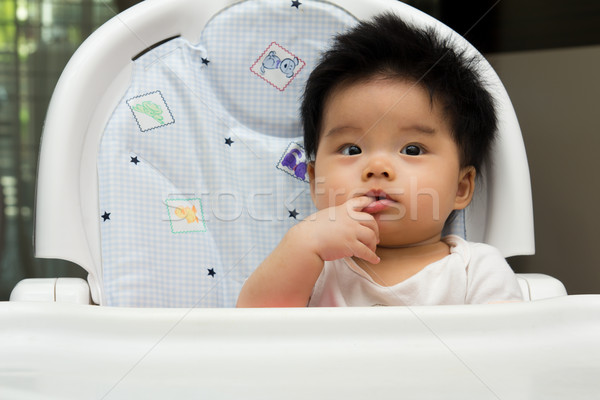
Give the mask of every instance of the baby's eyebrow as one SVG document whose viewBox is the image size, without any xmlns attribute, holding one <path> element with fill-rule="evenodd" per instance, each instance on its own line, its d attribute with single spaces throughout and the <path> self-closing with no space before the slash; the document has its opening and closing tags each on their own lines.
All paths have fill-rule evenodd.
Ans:
<svg viewBox="0 0 600 400">
<path fill-rule="evenodd" d="M 432 126 L 416 123 L 418 124 L 414 124 L 400 127 L 400 131 L 416 132 L 431 135 L 436 133 L 436 129 Z M 325 137 L 331 136 L 344 131 L 359 132 L 363 132 L 360 128 L 352 126 L 345 125 L 345 126 L 334 127 L 325 133 Z"/>
<path fill-rule="evenodd" d="M 324 136 L 330 136 L 335 134 L 341 131 L 347 131 L 345 130 L 352 131 L 359 131 L 360 129 L 356 127 L 348 126 L 341 126 L 333 128 L 326 132 Z"/>
<path fill-rule="evenodd" d="M 436 133 L 436 129 L 433 127 L 427 125 L 417 124 L 413 124 L 415 125 L 403 126 L 399 129 L 402 131 L 415 131 L 427 134 L 432 134 Z"/>
</svg>

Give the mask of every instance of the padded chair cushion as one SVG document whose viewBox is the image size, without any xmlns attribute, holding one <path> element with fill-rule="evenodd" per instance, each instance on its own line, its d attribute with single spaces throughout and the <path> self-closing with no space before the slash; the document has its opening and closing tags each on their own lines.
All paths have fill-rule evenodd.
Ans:
<svg viewBox="0 0 600 400">
<path fill-rule="evenodd" d="M 355 18 L 330 3 L 304 2 L 297 6 L 284 1 L 261 0 L 243 2 L 219 12 L 205 27 L 199 43 L 193 44 L 181 38 L 174 39 L 145 54 L 135 61 L 131 85 L 109 121 L 101 143 L 98 165 L 101 216 L 102 262 L 106 304 L 116 306 L 151 307 L 233 307 L 243 282 L 277 244 L 288 228 L 315 211 L 310 197 L 298 110 L 304 84 L 322 49 L 326 48 L 332 36 L 356 23 Z M 464 221 L 461 213 L 450 232 L 464 234 Z"/>
</svg>

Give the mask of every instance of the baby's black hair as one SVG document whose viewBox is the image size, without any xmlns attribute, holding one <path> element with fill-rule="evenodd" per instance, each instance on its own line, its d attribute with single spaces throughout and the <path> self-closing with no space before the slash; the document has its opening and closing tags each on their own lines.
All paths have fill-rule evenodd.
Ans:
<svg viewBox="0 0 600 400">
<path fill-rule="evenodd" d="M 362 22 L 347 32 L 336 37 L 331 48 L 323 54 L 318 64 L 307 80 L 301 107 L 301 114 L 304 130 L 304 144 L 309 159 L 314 160 L 318 146 L 325 102 L 334 90 L 344 84 L 351 84 L 379 77 L 405 80 L 416 83 L 427 89 L 432 102 L 437 100 L 443 108 L 444 115 L 448 120 L 452 135 L 459 149 L 461 167 L 474 166 L 478 171 L 486 158 L 496 133 L 497 120 L 492 96 L 486 89 L 477 69 L 478 57 L 467 57 L 463 51 L 457 50 L 449 38 L 442 38 L 432 29 L 423 29 L 411 26 L 395 15 L 388 13 L 375 17 L 372 21 Z"/>
</svg>

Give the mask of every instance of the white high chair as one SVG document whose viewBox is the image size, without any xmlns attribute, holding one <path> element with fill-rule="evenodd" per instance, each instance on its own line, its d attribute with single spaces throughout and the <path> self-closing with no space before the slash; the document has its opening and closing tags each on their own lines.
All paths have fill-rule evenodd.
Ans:
<svg viewBox="0 0 600 400">
<path fill-rule="evenodd" d="M 35 236 L 35 257 L 67 259 L 85 268 L 94 304 L 137 306 L 232 306 L 242 283 L 294 221 L 284 213 L 301 210 L 300 219 L 310 214 L 311 206 L 307 188 L 282 162 L 286 151 L 291 156 L 302 139 L 295 112 L 303 84 L 326 38 L 348 26 L 384 10 L 392 10 L 418 25 L 434 25 L 443 34 L 454 34 L 458 46 L 477 53 L 465 40 L 434 19 L 406 5 L 392 0 L 313 2 L 238 2 L 233 1 L 189 2 L 179 0 L 171 2 L 149 1 L 115 17 L 87 40 L 69 62 L 55 90 L 46 119 L 39 165 Z M 500 135 L 481 187 L 458 228 L 468 240 L 485 242 L 498 247 L 505 256 L 534 254 L 532 202 L 527 162 L 517 118 L 505 90 L 491 67 L 484 61 L 483 72 L 498 102 Z M 87 303 L 87 287 L 83 281 L 63 278 L 56 280 L 26 280 L 16 286 L 10 299 L 73 299 Z M 559 281 L 531 273 L 518 277 L 527 300 L 567 294 Z M 294 60 L 293 51 L 302 51 L 295 71 L 289 77 L 277 70 L 267 70 L 257 61 L 275 50 L 282 59 Z M 242 200 L 243 215 L 235 216 L 237 225 L 227 224 L 232 205 L 226 203 L 225 218 L 215 212 L 216 201 L 253 190 L 254 198 Z M 231 162 L 241 171 L 247 160 L 259 173 L 231 177 L 217 174 Z M 166 109 L 162 123 L 140 108 L 145 103 L 159 103 Z M 193 229 L 174 213 L 195 210 L 199 227 Z M 274 196 L 296 196 L 288 211 L 271 201 Z M 226 144 L 203 141 L 197 130 L 219 134 Z M 175 134 L 184 151 L 178 155 L 166 140 L 160 141 L 161 137 Z M 252 39 L 237 27 L 263 25 Z M 262 21 L 261 12 L 253 7 L 265 7 L 280 16 Z M 120 231 L 111 232 L 119 215 L 112 207 L 121 202 Z M 248 155 L 226 154 L 232 145 L 231 140 Z M 202 214 L 210 200 L 214 217 L 212 222 Z M 137 56 L 155 44 L 168 42 L 132 62 Z M 222 181 L 233 186 L 234 194 L 223 192 Z M 199 117 L 179 120 L 184 110 Z M 191 180 L 180 171 L 194 167 Z M 260 220 L 269 207 L 271 222 Z M 278 167 L 265 172 L 266 184 L 260 175 L 275 163 Z M 218 11 L 237 2 L 224 14 Z M 213 248 L 226 248 L 210 256 Z M 175 85 L 157 84 L 170 79 Z M 325 15 L 328 21 L 314 20 Z"/>
<path fill-rule="evenodd" d="M 241 1 L 147 0 L 109 21 L 89 38 L 76 53 L 62 75 L 52 99 L 43 136 L 38 185 L 35 241 L 37 257 L 63 258 L 80 264 L 89 274 L 89 280 L 25 280 L 14 289 L 10 302 L 0 303 L 0 385 L 3 397 L 14 399 L 45 398 L 67 399 L 194 398 L 260 399 L 321 397 L 351 399 L 404 397 L 434 399 L 593 399 L 600 390 L 596 379 L 600 370 L 600 296 L 567 296 L 561 283 L 543 275 L 521 276 L 525 296 L 533 301 L 515 304 L 465 306 L 293 309 L 252 309 L 198 308 L 203 300 L 182 308 L 100 307 L 70 303 L 90 303 L 90 290 L 94 304 L 109 304 L 104 254 L 105 222 L 115 222 L 124 214 L 139 222 L 146 214 L 130 207 L 125 213 L 104 209 L 113 199 L 99 191 L 111 162 L 102 164 L 106 143 L 120 145 L 109 133 L 118 113 L 129 116 L 135 133 L 146 139 L 157 139 L 152 134 L 174 128 L 184 120 L 176 100 L 166 89 L 144 90 L 136 73 L 167 66 L 186 79 L 194 79 L 182 65 L 170 62 L 179 56 L 178 48 L 209 39 L 201 31 L 220 25 L 224 18 L 248 18 L 259 33 L 268 30 L 246 11 L 257 5 L 285 20 L 289 11 L 312 18 L 315 7 L 333 11 L 343 26 L 350 16 L 362 19 L 388 9 L 417 24 L 433 24 L 444 33 L 450 30 L 433 19 L 395 0 L 336 0 L 322 1 L 253 0 Z M 494 71 L 486 64 L 486 74 L 500 107 L 500 138 L 494 150 L 494 162 L 485 170 L 488 185 L 480 191 L 464 220 L 467 239 L 495 244 L 505 256 L 534 253 L 529 179 L 524 149 L 514 110 Z M 146 192 L 140 197 L 162 197 L 156 224 L 164 224 L 167 236 L 198 239 L 214 221 L 209 219 L 199 228 L 198 211 L 190 213 L 195 195 L 178 204 L 168 185 L 164 192 Z M 292 45 L 274 40 L 261 43 L 259 52 L 247 42 L 250 64 L 242 68 L 253 88 L 278 95 L 301 88 L 302 74 L 269 76 L 259 68 L 271 50 L 281 54 L 272 41 L 297 57 Z M 169 179 L 171 171 L 158 155 L 136 143 L 126 141 L 115 154 L 114 163 L 123 155 L 130 170 L 119 170 L 136 190 L 138 167 L 149 164 Z M 280 171 L 272 178 L 283 185 L 303 185 L 295 170 L 282 167 L 299 165 L 298 153 L 286 149 L 298 137 L 293 129 L 271 151 L 294 155 L 263 162 Z M 238 145 L 259 148 L 207 97 L 204 105 L 230 127 L 220 147 L 210 148 L 209 158 Z M 201 59 L 186 58 L 207 69 L 219 64 L 220 53 L 202 43 L 192 46 Z M 133 58 L 152 45 L 175 36 L 182 38 L 172 40 L 132 62 Z M 207 291 L 235 298 L 235 284 Z M 157 118 L 155 105 L 176 105 Z M 299 56 L 307 72 L 315 55 Z M 175 184 L 178 190 L 199 192 L 204 188 Z M 294 222 L 286 214 L 277 231 Z M 227 275 L 228 270 L 218 270 L 205 280 Z M 185 86 L 182 97 L 200 93 Z M 128 244 L 117 240 L 118 249 L 129 250 Z M 458 36 L 457 44 L 476 51 Z M 286 116 L 278 124 L 294 126 Z M 141 92 L 131 96 L 130 85 Z M 121 261 L 113 253 L 111 263 Z M 232 273 L 245 269 L 230 267 Z"/>
</svg>

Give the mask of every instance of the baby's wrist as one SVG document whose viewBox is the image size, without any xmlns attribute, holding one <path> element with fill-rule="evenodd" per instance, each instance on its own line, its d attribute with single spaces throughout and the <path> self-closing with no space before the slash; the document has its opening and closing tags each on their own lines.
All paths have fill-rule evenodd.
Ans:
<svg viewBox="0 0 600 400">
<path fill-rule="evenodd" d="M 320 250 L 319 245 L 321 241 L 318 237 L 318 232 L 316 232 L 312 229 L 310 221 L 302 221 L 291 228 L 290 228 L 284 238 L 287 246 L 290 246 L 291 252 L 294 256 L 302 258 L 314 263 L 324 263 L 320 255 Z"/>
</svg>

